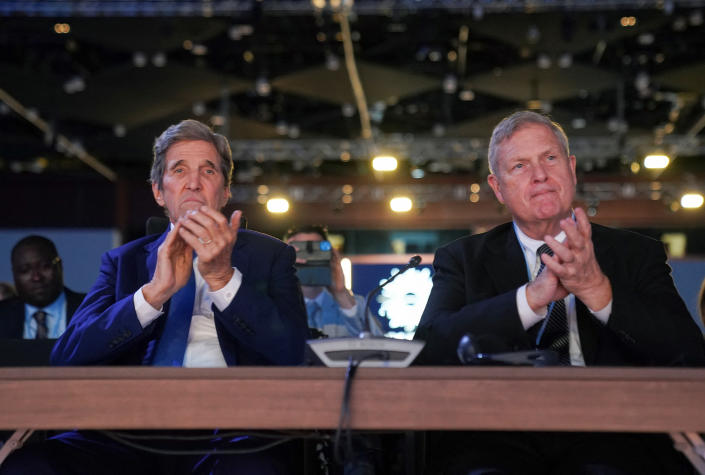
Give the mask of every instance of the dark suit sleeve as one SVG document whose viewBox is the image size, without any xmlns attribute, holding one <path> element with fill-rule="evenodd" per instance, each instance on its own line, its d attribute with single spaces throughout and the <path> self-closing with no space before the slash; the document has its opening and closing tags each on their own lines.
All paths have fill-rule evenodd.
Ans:
<svg viewBox="0 0 705 475">
<path fill-rule="evenodd" d="M 134 345 L 142 341 L 142 336 L 151 330 L 152 326 L 143 329 L 137 317 L 133 302 L 133 292 L 118 294 L 117 258 L 106 252 L 102 257 L 99 275 L 96 282 L 73 316 L 63 335 L 58 339 L 51 356 L 51 363 L 55 365 L 90 365 L 115 363 L 127 354 L 138 355 L 134 351 Z M 140 363 L 138 359 L 130 363 Z"/>
<path fill-rule="evenodd" d="M 637 364 L 660 365 L 705 365 L 705 353 L 702 334 L 678 293 L 673 282 L 662 242 L 637 237 L 625 239 L 618 247 L 621 256 L 617 256 L 609 262 L 601 263 L 610 280 L 613 291 L 612 312 L 603 333 L 599 335 L 598 348 L 609 346 L 611 339 L 616 340 L 629 362 Z"/>
<path fill-rule="evenodd" d="M 278 241 L 273 252 L 269 248 L 252 257 L 256 265 L 250 265 L 243 278 L 240 288 L 228 307 L 222 311 L 213 306 L 218 324 L 224 328 L 226 335 L 219 333 L 220 345 L 231 350 L 224 352 L 227 360 L 229 354 L 237 354 L 239 361 L 228 361 L 229 364 L 254 364 L 293 365 L 302 363 L 307 332 L 307 321 L 299 284 L 294 268 L 295 251 L 290 247 Z"/>
<path fill-rule="evenodd" d="M 414 338 L 423 340 L 427 343 L 417 362 L 421 364 L 459 364 L 456 347 L 464 334 L 469 333 L 488 341 L 492 347 L 488 351 L 503 351 L 529 349 L 529 340 L 519 318 L 516 303 L 516 294 L 517 286 L 498 288 L 482 267 L 481 260 L 470 254 L 467 248 L 460 245 L 450 245 L 437 250 L 434 260 L 433 287 Z"/>
</svg>

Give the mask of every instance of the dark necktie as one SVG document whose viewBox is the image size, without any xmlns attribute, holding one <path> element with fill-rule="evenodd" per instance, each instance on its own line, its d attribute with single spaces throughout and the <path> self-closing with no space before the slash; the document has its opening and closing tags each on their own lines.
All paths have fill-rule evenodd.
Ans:
<svg viewBox="0 0 705 475">
<path fill-rule="evenodd" d="M 559 356 L 559 363 L 562 365 L 570 365 L 569 344 L 569 339 L 566 309 L 564 299 L 560 299 L 549 304 L 548 311 L 545 321 L 540 330 L 536 342 L 538 348 L 545 349 L 550 349 L 556 351 Z M 553 251 L 545 243 L 537 249 L 537 256 L 544 254 L 553 255 Z M 542 272 L 545 266 L 543 262 L 541 263 L 538 274 Z"/>
<path fill-rule="evenodd" d="M 37 310 L 32 316 L 36 322 L 37 326 L 36 332 L 35 339 L 48 339 L 48 330 L 46 321 L 47 313 L 42 310 Z"/>
<path fill-rule="evenodd" d="M 162 334 L 158 342 L 152 365 L 157 366 L 182 366 L 192 317 L 195 297 L 195 277 L 192 270 L 189 282 L 172 296 Z"/>
</svg>

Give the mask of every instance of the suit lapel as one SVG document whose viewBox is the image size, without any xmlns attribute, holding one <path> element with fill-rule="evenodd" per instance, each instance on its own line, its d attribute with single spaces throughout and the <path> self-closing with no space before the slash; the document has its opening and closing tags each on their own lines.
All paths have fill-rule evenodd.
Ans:
<svg viewBox="0 0 705 475">
<path fill-rule="evenodd" d="M 150 242 L 144 246 L 144 251 L 146 254 L 146 267 L 144 270 L 146 274 L 138 276 L 139 285 L 151 281 L 155 271 L 156 267 L 159 246 L 162 244 L 168 235 L 169 229 L 168 229 L 157 239 Z"/>
<path fill-rule="evenodd" d="M 517 288 L 524 284 L 528 281 L 528 275 L 526 267 L 526 262 L 518 240 L 514 231 L 512 223 L 508 223 L 497 230 L 500 234 L 494 238 L 488 237 L 488 252 L 484 264 L 485 270 L 492 280 L 496 288 L 500 293 Z"/>
</svg>

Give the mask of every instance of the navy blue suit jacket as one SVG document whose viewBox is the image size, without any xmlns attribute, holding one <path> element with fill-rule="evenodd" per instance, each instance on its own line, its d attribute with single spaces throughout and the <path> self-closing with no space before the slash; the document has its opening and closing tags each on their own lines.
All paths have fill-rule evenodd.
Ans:
<svg viewBox="0 0 705 475">
<path fill-rule="evenodd" d="M 228 365 L 295 365 L 302 362 L 307 331 L 307 321 L 299 284 L 294 270 L 295 254 L 293 248 L 274 238 L 249 230 L 240 230 L 232 255 L 232 264 L 239 269 L 243 276 L 242 284 L 229 306 L 222 312 L 214 305 L 215 324 L 221 349 Z M 51 360 L 56 365 L 149 365 L 163 328 L 169 302 L 164 305 L 164 314 L 142 329 L 134 308 L 133 295 L 141 286 L 150 281 L 155 271 L 158 247 L 166 237 L 167 232 L 139 239 L 107 252 L 103 255 L 99 277 L 53 350 Z"/>
<path fill-rule="evenodd" d="M 612 312 L 606 325 L 597 320 L 580 300 L 576 299 L 577 320 L 582 352 L 586 365 L 705 365 L 705 350 L 702 334 L 675 288 L 662 243 L 635 233 L 592 224 L 592 238 L 596 257 L 602 270 L 609 279 L 613 290 Z M 468 332 L 492 342 L 499 347 L 486 350 L 492 352 L 528 350 L 533 348 L 532 339 L 522 325 L 516 305 L 516 290 L 529 280 L 524 254 L 510 222 L 484 233 L 462 238 L 438 249 L 435 256 L 433 287 L 415 336 L 427 343 L 417 362 L 424 364 L 459 364 L 456 349 L 462 336 Z"/>
<path fill-rule="evenodd" d="M 25 320 L 25 303 L 17 297 L 13 297 L 0 302 L 0 338 L 4 338 L 23 339 Z M 74 313 L 81 303 L 86 294 L 76 292 L 64 287 L 64 291 L 66 298 L 66 315 L 67 325 L 69 324 Z"/>
</svg>

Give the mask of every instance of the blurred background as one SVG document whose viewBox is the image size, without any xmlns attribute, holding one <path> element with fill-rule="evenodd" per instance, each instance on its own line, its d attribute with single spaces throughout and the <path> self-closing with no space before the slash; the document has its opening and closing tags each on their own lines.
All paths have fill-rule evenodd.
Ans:
<svg viewBox="0 0 705 475">
<path fill-rule="evenodd" d="M 705 273 L 705 216 L 702 206 L 705 185 L 705 1 L 473 0 L 304 0 L 0 1 L 0 251 L 0 280 L 12 281 L 8 251 L 21 236 L 36 232 L 55 240 L 65 263 L 67 286 L 85 292 L 95 279 L 101 252 L 144 234 L 146 218 L 161 215 L 147 184 L 153 139 L 168 126 L 188 117 L 199 119 L 230 138 L 236 165 L 229 210 L 243 209 L 250 228 L 280 237 L 291 224 L 327 224 L 342 252 L 351 259 L 354 289 L 363 294 L 412 254 L 422 254 L 428 266 L 437 247 L 467 233 L 480 232 L 509 219 L 486 185 L 486 150 L 491 129 L 505 115 L 525 107 L 546 112 L 565 127 L 579 168 L 578 202 L 597 223 L 639 231 L 666 242 L 678 287 L 697 320 L 696 297 Z M 431 270 L 421 269 L 374 305 L 397 301 L 401 313 L 412 314 L 423 306 Z M 380 272 L 362 277 L 362 266 L 376 266 Z M 395 157 L 378 164 L 371 164 L 377 156 Z"/>
</svg>

